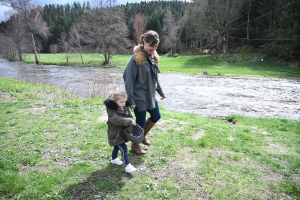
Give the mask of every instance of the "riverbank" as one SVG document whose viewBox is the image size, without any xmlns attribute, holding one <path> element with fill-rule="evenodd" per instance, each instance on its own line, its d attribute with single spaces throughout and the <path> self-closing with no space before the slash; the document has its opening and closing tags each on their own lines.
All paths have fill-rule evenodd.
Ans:
<svg viewBox="0 0 300 200">
<path fill-rule="evenodd" d="M 202 75 L 204 74 L 212 76 L 249 76 L 273 78 L 296 78 L 300 79 L 300 67 L 297 65 L 276 62 L 265 57 L 265 55 L 260 53 L 229 53 L 225 54 L 201 55 L 182 55 L 178 54 L 176 57 L 172 57 L 161 55 L 159 61 L 159 68 L 163 74 L 177 74 Z M 57 54 L 39 54 L 41 65 L 53 65 L 79 67 L 104 67 L 101 65 L 103 59 L 101 54 L 81 54 L 72 54 L 71 53 L 67 63 L 66 54 L 61 53 Z M 124 70 L 125 67 L 132 55 L 113 55 L 111 62 L 108 66 L 112 66 L 119 69 Z M 35 64 L 35 60 L 33 54 L 25 54 L 23 62 Z M 83 64 L 81 59 L 81 58 L 83 58 Z"/>
<path fill-rule="evenodd" d="M 300 191 L 299 172 L 299 120 L 237 116 L 224 120 L 207 118 L 191 114 L 168 110 L 162 107 L 162 118 L 154 127 L 147 136 L 152 143 L 149 147 L 141 146 L 147 150 L 147 155 L 139 156 L 129 150 L 129 160 L 139 170 L 133 175 L 126 174 L 123 166 L 110 165 L 111 148 L 107 143 L 106 111 L 101 98 L 85 98 L 74 96 L 63 90 L 35 83 L 33 84 L 5 78 L 0 78 L 0 138 L 2 142 L 0 150 L 0 172 L 1 182 L 0 195 L 1 199 L 144 199 L 187 199 L 191 200 L 202 199 L 243 199 L 247 200 L 258 199 L 297 199 Z"/>
<path fill-rule="evenodd" d="M 276 78 L 254 77 L 214 76 L 178 74 L 168 74 L 162 73 L 159 78 L 164 91 L 167 97 L 164 101 L 157 100 L 168 110 L 178 111 L 190 113 L 205 117 L 224 119 L 228 116 L 233 115 L 240 115 L 256 117 L 272 117 L 296 119 L 300 119 L 300 79 L 282 79 Z M 33 83 L 40 83 L 57 87 L 68 91 L 82 97 L 106 97 L 109 90 L 124 89 L 121 69 L 113 68 L 85 67 L 67 67 L 51 65 L 44 66 L 40 66 L 22 63 L 16 63 L 0 60 L 0 76 L 22 80 Z"/>
</svg>

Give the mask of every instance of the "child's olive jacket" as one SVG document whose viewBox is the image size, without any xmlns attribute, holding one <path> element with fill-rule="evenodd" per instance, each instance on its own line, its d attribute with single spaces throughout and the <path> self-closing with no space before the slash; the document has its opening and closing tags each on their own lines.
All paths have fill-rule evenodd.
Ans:
<svg viewBox="0 0 300 200">
<path fill-rule="evenodd" d="M 124 128 L 125 128 L 132 125 L 132 122 L 133 118 L 130 111 L 128 107 L 125 106 L 124 110 L 120 110 L 115 102 L 109 99 L 105 99 L 104 103 L 107 109 L 108 119 L 107 123 L 108 127 L 107 134 L 108 138 L 108 142 L 110 146 L 115 146 L 119 144 L 125 143 L 129 141 L 126 137 L 124 132 Z"/>
</svg>

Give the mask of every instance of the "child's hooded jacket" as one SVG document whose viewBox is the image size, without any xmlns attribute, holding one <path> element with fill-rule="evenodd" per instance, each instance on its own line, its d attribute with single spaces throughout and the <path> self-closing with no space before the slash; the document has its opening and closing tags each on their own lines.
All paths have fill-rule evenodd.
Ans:
<svg viewBox="0 0 300 200">
<path fill-rule="evenodd" d="M 123 110 L 119 109 L 117 104 L 113 101 L 107 98 L 104 102 L 105 105 L 107 110 L 108 118 L 107 124 L 108 126 L 107 134 L 108 138 L 108 142 L 110 146 L 115 146 L 119 144 L 125 143 L 129 141 L 126 137 L 124 132 L 124 128 L 125 128 L 132 125 L 132 122 L 133 118 L 130 111 L 127 103 Z"/>
</svg>

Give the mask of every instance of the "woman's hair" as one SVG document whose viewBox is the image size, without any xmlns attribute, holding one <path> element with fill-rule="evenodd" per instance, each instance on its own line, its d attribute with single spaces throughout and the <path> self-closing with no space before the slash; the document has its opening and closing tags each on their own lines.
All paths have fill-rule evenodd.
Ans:
<svg viewBox="0 0 300 200">
<path fill-rule="evenodd" d="M 109 99 L 113 101 L 117 101 L 123 98 L 128 98 L 128 96 L 125 91 L 112 91 L 114 92 L 109 92 L 108 97 Z"/>
<path fill-rule="evenodd" d="M 158 33 L 152 30 L 150 30 L 146 32 L 140 36 L 140 44 L 142 44 L 143 46 L 144 42 L 151 44 L 149 45 L 157 45 L 155 44 L 159 43 L 160 39 L 159 41 L 159 37 Z"/>
</svg>

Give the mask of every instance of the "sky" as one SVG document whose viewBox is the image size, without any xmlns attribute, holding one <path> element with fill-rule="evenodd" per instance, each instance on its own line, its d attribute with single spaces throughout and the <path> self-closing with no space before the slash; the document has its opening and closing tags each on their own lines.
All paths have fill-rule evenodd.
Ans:
<svg viewBox="0 0 300 200">
<path fill-rule="evenodd" d="M 83 5 L 83 2 L 87 2 L 87 0 L 36 0 L 37 4 L 44 6 L 46 4 L 61 4 L 63 5 L 68 3 L 72 5 L 74 1 L 82 3 Z M 9 8 L 2 5 L 0 5 L 0 24 L 2 20 L 3 21 L 7 21 L 8 18 L 4 15 L 5 11 L 9 10 Z M 130 3 L 141 2 L 141 1 L 141 0 L 121 0 L 117 0 L 117 3 L 120 4 L 126 4 L 127 2 Z M 89 0 L 89 1 L 92 5 L 93 0 Z M 142 1 L 145 1 L 147 0 L 142 0 Z"/>
</svg>

